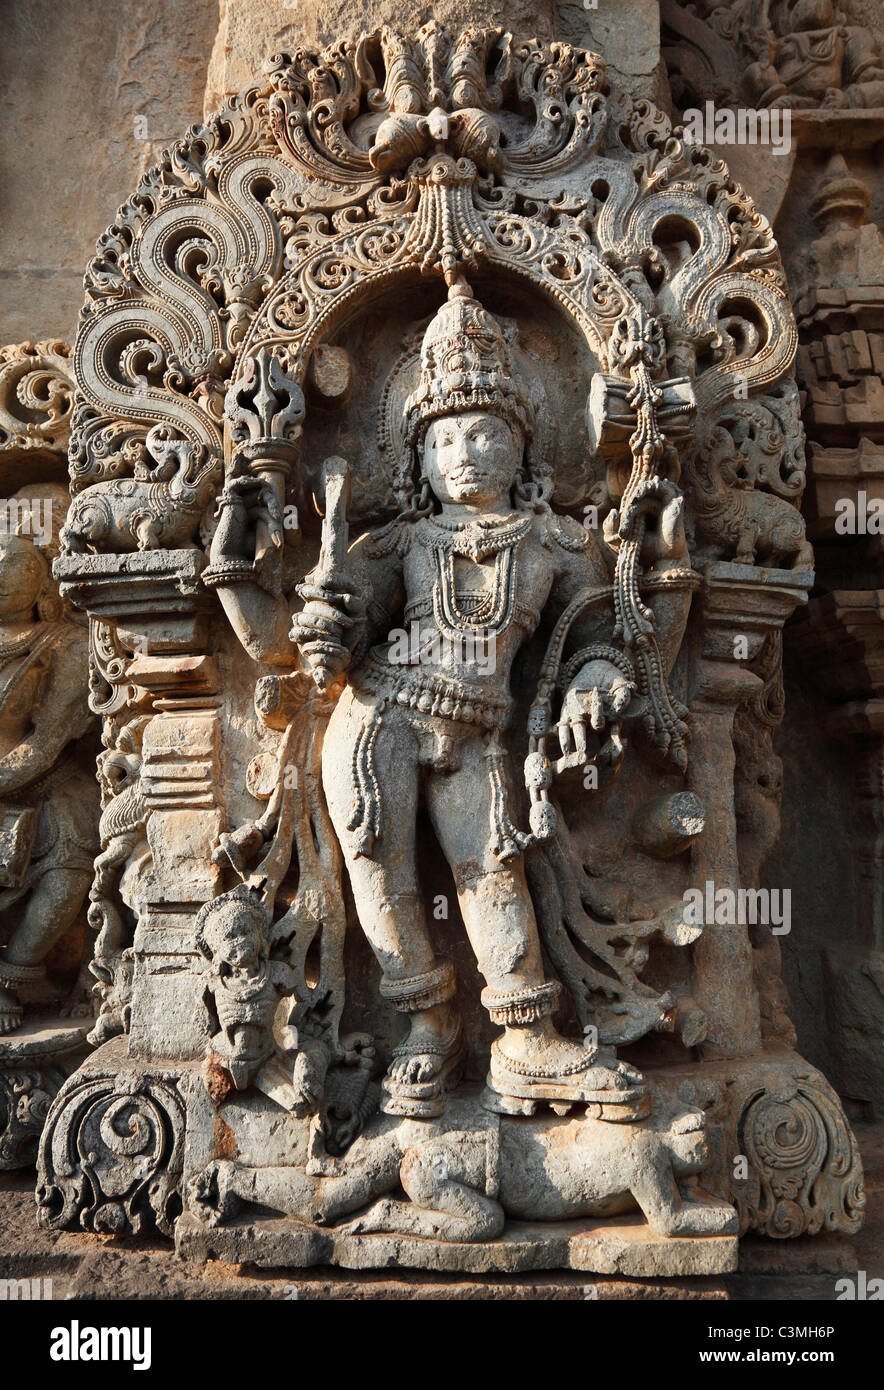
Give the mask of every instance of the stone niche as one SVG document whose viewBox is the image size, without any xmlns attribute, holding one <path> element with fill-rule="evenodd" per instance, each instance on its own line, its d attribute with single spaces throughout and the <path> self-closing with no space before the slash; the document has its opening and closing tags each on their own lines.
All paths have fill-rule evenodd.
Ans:
<svg viewBox="0 0 884 1390">
<path fill-rule="evenodd" d="M 771 226 L 711 152 L 682 142 L 660 110 L 614 89 L 599 54 L 485 28 L 448 33 L 432 24 L 410 38 L 387 29 L 325 50 L 274 57 L 262 78 L 166 152 L 97 244 L 75 346 L 69 510 L 55 573 L 63 600 L 90 620 L 91 708 L 103 723 L 102 842 L 92 894 L 100 1043 L 53 1100 L 40 1147 L 38 1201 L 42 1224 L 123 1234 L 156 1226 L 185 1255 L 277 1265 L 503 1270 L 560 1267 L 641 1275 L 699 1275 L 735 1269 L 740 1233 L 788 1236 L 859 1228 L 864 1200 L 857 1148 L 834 1090 L 796 1051 L 779 976 L 778 917 L 754 890 L 778 829 L 778 799 L 764 775 L 782 708 L 781 627 L 812 586 L 812 557 L 800 512 L 805 460 L 793 368 L 799 339 Z"/>
</svg>

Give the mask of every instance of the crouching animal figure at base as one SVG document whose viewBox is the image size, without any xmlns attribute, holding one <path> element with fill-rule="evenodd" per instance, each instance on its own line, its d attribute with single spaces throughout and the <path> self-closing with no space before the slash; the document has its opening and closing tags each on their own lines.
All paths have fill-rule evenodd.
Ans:
<svg viewBox="0 0 884 1390">
<path fill-rule="evenodd" d="M 737 1213 L 727 1204 L 685 1199 L 678 1183 L 703 1171 L 710 1160 L 703 1113 L 660 1103 L 649 1122 L 612 1125 L 588 1118 L 538 1121 L 491 1115 L 464 1101 L 462 1115 L 448 1114 L 448 1124 L 464 1122 L 463 1129 L 380 1115 L 340 1160 L 318 1153 L 303 1167 L 246 1168 L 230 1160 L 215 1160 L 190 1182 L 190 1206 L 206 1223 L 217 1226 L 233 1218 L 245 1203 L 261 1205 L 313 1224 L 331 1225 L 359 1213 L 335 1232 L 345 1235 L 385 1232 L 417 1235 L 453 1242 L 491 1241 L 500 1235 L 507 1220 L 554 1221 L 613 1216 L 639 1207 L 655 1235 L 676 1236 L 733 1234 L 737 1229 Z M 388 1195 L 402 1187 L 409 1201 Z"/>
</svg>

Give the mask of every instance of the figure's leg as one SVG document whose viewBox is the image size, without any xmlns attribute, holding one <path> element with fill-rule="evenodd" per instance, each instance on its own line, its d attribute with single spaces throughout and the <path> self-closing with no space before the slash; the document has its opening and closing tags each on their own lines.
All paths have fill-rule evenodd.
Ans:
<svg viewBox="0 0 884 1390">
<path fill-rule="evenodd" d="M 73 923 L 88 891 L 91 876 L 84 870 L 59 868 L 49 870 L 39 879 L 31 892 L 23 918 L 7 944 L 5 955 L 0 965 L 0 1034 L 14 1031 L 22 1023 L 23 1011 L 14 986 L 38 981 L 43 975 L 43 961 L 53 946 Z"/>
<path fill-rule="evenodd" d="M 397 1050 L 384 1084 L 386 1095 L 382 1108 L 389 1113 L 428 1117 L 441 1112 L 443 1085 L 453 1084 L 462 1054 L 460 1023 L 450 1003 L 454 993 L 454 976 L 450 964 L 437 962 L 426 925 L 424 905 L 417 891 L 415 829 L 418 801 L 418 749 L 409 723 L 397 705 L 383 711 L 379 721 L 371 703 L 345 690 L 329 724 L 323 748 L 323 783 L 330 815 L 344 853 L 360 923 L 382 969 L 381 994 L 410 1019 L 409 1036 Z M 377 785 L 377 825 L 370 848 L 365 849 L 360 828 L 354 825 L 354 805 L 359 794 L 353 767 L 365 742 L 367 726 L 372 734 L 371 771 Z"/>
<path fill-rule="evenodd" d="M 481 1161 L 481 1174 L 475 1174 L 459 1161 L 459 1154 L 442 1140 L 409 1148 L 404 1155 L 399 1173 L 401 1184 L 410 1199 L 407 1203 L 384 1197 L 347 1225 L 346 1232 L 354 1234 L 377 1232 L 407 1233 L 454 1242 L 475 1242 L 491 1240 L 499 1235 L 505 1223 L 504 1209 L 472 1184 L 484 1179 L 484 1155 Z"/>
<path fill-rule="evenodd" d="M 190 1200 L 202 1220 L 211 1225 L 223 1224 L 237 1214 L 243 1204 L 263 1206 L 313 1224 L 329 1224 L 357 1210 L 379 1195 L 397 1187 L 401 1151 L 393 1139 L 370 1140 L 360 1153 L 348 1154 L 344 1172 L 338 1177 L 315 1177 L 294 1166 L 247 1167 L 230 1160 L 214 1160 L 190 1182 Z"/>
<path fill-rule="evenodd" d="M 644 1164 L 632 1188 L 632 1193 L 653 1232 L 666 1236 L 693 1236 L 735 1234 L 738 1229 L 738 1217 L 734 1208 L 724 1203 L 684 1201 L 671 1169 L 662 1154 Z"/>
<path fill-rule="evenodd" d="M 479 1161 L 482 1176 L 467 1170 L 455 1148 L 442 1142 L 438 1144 L 428 1143 L 413 1147 L 405 1153 L 400 1170 L 400 1182 L 413 1203 L 436 1214 L 438 1233 L 442 1238 L 452 1241 L 481 1241 L 495 1239 L 503 1229 L 505 1218 L 502 1206 L 473 1184 L 485 1177 L 484 1143 Z"/>
<path fill-rule="evenodd" d="M 495 791 L 490 780 L 484 741 L 478 736 L 463 745 L 460 769 L 446 775 L 433 775 L 428 782 L 427 803 L 434 829 L 454 875 L 461 912 L 485 985 L 481 998 L 493 1022 L 503 1024 L 505 1032 L 493 1045 L 489 1086 L 498 1094 L 513 1101 L 515 1105 L 499 1107 L 513 1113 L 530 1112 L 537 1099 L 565 1105 L 578 1101 L 599 1105 L 598 1118 L 632 1119 L 649 1108 L 639 1073 L 612 1057 L 560 1037 L 552 1021 L 560 987 L 555 981 L 546 981 L 536 920 L 521 855 L 502 864 L 492 849 Z"/>
</svg>

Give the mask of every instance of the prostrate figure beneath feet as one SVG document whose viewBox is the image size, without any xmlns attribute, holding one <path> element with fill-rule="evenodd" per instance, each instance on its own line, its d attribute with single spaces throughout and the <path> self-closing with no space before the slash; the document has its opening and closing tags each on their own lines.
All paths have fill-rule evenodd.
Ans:
<svg viewBox="0 0 884 1390">
<path fill-rule="evenodd" d="M 339 1160 L 315 1154 L 306 1166 L 248 1168 L 230 1160 L 215 1160 L 190 1180 L 187 1205 L 208 1225 L 224 1225 L 250 1204 L 283 1212 L 309 1224 L 334 1226 L 336 1236 L 392 1232 L 452 1241 L 483 1242 L 499 1237 L 507 1219 L 535 1222 L 614 1217 L 638 1207 L 655 1235 L 688 1237 L 735 1234 L 738 1225 L 735 1209 L 724 1203 L 684 1196 L 679 1185 L 701 1173 L 710 1157 L 703 1113 L 663 1102 L 643 1124 L 610 1126 L 589 1118 L 528 1122 L 483 1114 L 474 1102 L 459 1102 L 455 1128 L 377 1117 Z M 393 1196 L 401 1187 L 408 1201 Z"/>
<path fill-rule="evenodd" d="M 241 481 L 224 492 L 207 583 L 215 582 L 232 625 L 254 656 L 284 666 L 319 650 L 345 685 L 331 716 L 323 743 L 323 787 L 335 832 L 343 849 L 359 919 L 382 970 L 381 993 L 411 1024 L 384 1080 L 382 1108 L 392 1115 L 436 1117 L 461 1072 L 463 1042 L 453 1003 L 455 974 L 434 955 L 416 873 L 416 819 L 421 795 L 440 847 L 451 869 L 468 937 L 485 982 L 481 1003 L 504 1032 L 493 1045 L 486 1096 L 488 1106 L 528 1114 L 537 1103 L 586 1105 L 597 1118 L 626 1121 L 648 1112 L 641 1076 L 614 1058 L 560 1037 L 552 1023 L 560 986 L 545 977 L 538 928 L 522 859 L 532 836 L 517 829 L 504 736 L 512 720 L 512 664 L 548 609 L 556 617 L 578 596 L 589 596 L 566 641 L 569 673 L 559 732 L 565 749 L 584 757 L 591 742 L 618 760 L 620 720 L 636 689 L 631 663 L 612 643 L 614 624 L 610 569 L 595 535 L 550 509 L 551 471 L 533 448 L 539 398 L 493 316 L 458 281 L 425 332 L 417 384 L 405 407 L 403 465 L 397 480 L 398 519 L 357 539 L 336 571 L 311 574 L 299 590 L 307 600 L 286 639 L 285 601 L 244 576 L 260 492 L 249 498 Z M 665 576 L 645 593 L 667 673 L 681 643 L 693 585 L 678 497 L 671 485 L 656 478 L 642 504 L 651 512 L 641 556 L 644 573 Z"/>
</svg>

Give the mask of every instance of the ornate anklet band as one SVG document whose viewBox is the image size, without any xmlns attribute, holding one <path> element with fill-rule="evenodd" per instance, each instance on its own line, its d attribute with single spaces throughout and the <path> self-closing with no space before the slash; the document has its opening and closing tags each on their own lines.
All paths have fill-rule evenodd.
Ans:
<svg viewBox="0 0 884 1390">
<path fill-rule="evenodd" d="M 699 572 L 689 567 L 680 567 L 656 572 L 651 571 L 643 577 L 640 586 L 640 593 L 650 592 L 670 588 L 676 589 L 685 587 L 698 588 L 702 582 L 702 577 Z"/>
<path fill-rule="evenodd" d="M 250 562 L 243 560 L 208 566 L 202 573 L 201 578 L 204 586 L 211 589 L 224 585 L 230 585 L 257 581 L 255 566 Z"/>
<path fill-rule="evenodd" d="M 557 981 L 547 981 L 535 986 L 527 986 L 511 992 L 496 991 L 487 986 L 481 993 L 481 1002 L 494 1023 L 509 1026 L 525 1025 L 554 1012 L 561 989 Z"/>
<path fill-rule="evenodd" d="M 395 980 L 383 975 L 380 985 L 380 994 L 391 1002 L 398 1011 L 408 1013 L 422 1011 L 451 999 L 455 991 L 455 975 L 452 965 L 446 962 L 431 970 L 418 975 Z"/>
<path fill-rule="evenodd" d="M 0 984 L 13 986 L 35 982 L 45 977 L 45 968 L 42 964 L 36 965 L 28 965 L 16 964 L 3 960 L 0 964 Z"/>
</svg>

